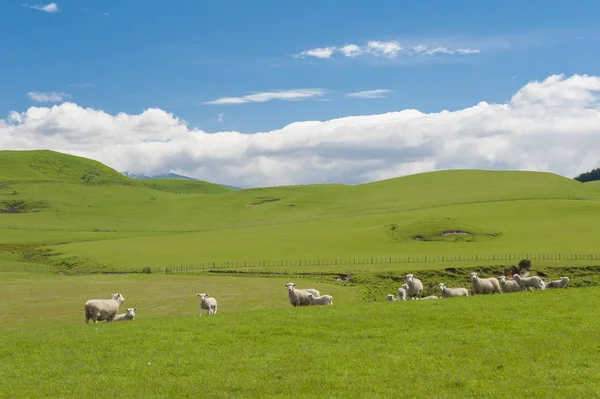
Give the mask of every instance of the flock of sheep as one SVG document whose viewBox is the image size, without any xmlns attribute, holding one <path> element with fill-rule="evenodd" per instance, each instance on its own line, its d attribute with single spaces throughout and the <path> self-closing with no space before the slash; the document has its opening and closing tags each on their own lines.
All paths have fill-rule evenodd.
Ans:
<svg viewBox="0 0 600 399">
<path fill-rule="evenodd" d="M 539 276 L 522 277 L 518 274 L 514 274 L 512 280 L 508 280 L 505 276 L 485 278 L 480 278 L 477 272 L 472 272 L 470 276 L 473 294 L 488 294 L 517 292 L 536 289 L 541 290 L 548 288 L 565 288 L 569 281 L 569 277 L 563 277 L 559 280 L 555 280 L 547 283 L 542 280 Z M 389 301 L 406 300 L 407 298 L 414 299 L 439 299 L 439 297 L 434 295 L 421 298 L 423 287 L 421 280 L 415 278 L 413 274 L 407 274 L 405 277 L 406 282 L 397 290 L 397 297 L 392 294 L 388 294 L 386 298 Z M 447 298 L 465 296 L 469 296 L 468 289 L 460 287 L 456 288 L 449 288 L 443 283 L 439 283 L 439 288 L 441 292 L 442 298 Z"/>
<path fill-rule="evenodd" d="M 134 320 L 136 308 L 127 308 L 126 313 L 122 314 L 118 314 L 120 306 L 125 300 L 124 296 L 120 293 L 112 294 L 111 299 L 90 299 L 85 304 L 85 312 L 86 324 L 91 320 L 95 323 L 102 321 L 110 322 L 128 320 Z M 290 302 L 294 307 L 299 306 L 324 305 L 333 305 L 333 297 L 330 295 L 320 295 L 319 291 L 313 288 L 303 289 L 297 289 L 295 283 L 289 283 L 285 284 L 288 291 L 288 297 Z M 217 312 L 217 300 L 206 293 L 198 293 L 196 294 L 200 299 L 200 315 L 201 317 L 206 309 L 208 315 L 215 315 Z"/>
</svg>

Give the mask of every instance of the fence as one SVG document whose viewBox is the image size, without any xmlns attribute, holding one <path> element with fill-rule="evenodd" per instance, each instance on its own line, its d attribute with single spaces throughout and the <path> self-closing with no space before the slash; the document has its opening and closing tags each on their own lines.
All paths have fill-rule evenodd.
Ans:
<svg viewBox="0 0 600 399">
<path fill-rule="evenodd" d="M 193 232 L 225 230 L 231 229 L 256 227 L 300 223 L 363 216 L 405 212 L 451 206 L 495 202 L 537 200 L 589 200 L 588 198 L 573 196 L 503 196 L 505 197 L 475 199 L 450 202 L 410 205 L 399 207 L 374 208 L 365 211 L 344 213 L 343 214 L 323 215 L 298 219 L 289 219 L 277 220 L 266 222 L 244 223 L 234 223 L 230 224 L 200 227 L 185 229 L 154 229 L 156 228 L 142 229 L 93 228 L 46 228 L 14 226 L 0 226 L 0 228 L 23 230 L 54 231 L 91 232 Z"/>
</svg>

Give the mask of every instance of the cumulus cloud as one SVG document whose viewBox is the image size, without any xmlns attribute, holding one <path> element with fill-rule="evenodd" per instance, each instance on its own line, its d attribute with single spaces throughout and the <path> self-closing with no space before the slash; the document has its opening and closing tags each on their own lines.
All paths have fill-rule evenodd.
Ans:
<svg viewBox="0 0 600 399">
<path fill-rule="evenodd" d="M 27 92 L 27 97 L 32 100 L 38 102 L 61 102 L 71 97 L 69 95 L 63 92 Z"/>
<path fill-rule="evenodd" d="M 412 109 L 377 115 L 355 116 L 325 121 L 296 122 L 274 131 L 249 134 L 231 131 L 210 134 L 187 125 L 173 114 L 154 108 L 135 115 L 121 113 L 114 115 L 68 102 L 50 107 L 32 107 L 23 112 L 12 112 L 4 119 L 0 119 L 0 149 L 51 149 L 98 160 L 118 170 L 149 174 L 169 171 L 211 181 L 245 187 L 326 182 L 359 183 L 427 171 L 462 168 L 536 170 L 549 171 L 571 177 L 598 166 L 600 147 L 600 108 L 598 104 L 600 77 L 581 75 L 568 76 L 553 75 L 542 81 L 529 82 L 504 103 L 494 104 L 481 102 L 471 107 L 451 112 L 425 113 Z"/>
<path fill-rule="evenodd" d="M 350 93 L 346 94 L 346 96 L 355 98 L 372 99 L 384 98 L 386 94 L 394 91 L 395 90 L 383 89 L 377 89 L 373 90 L 368 90 Z"/>
<path fill-rule="evenodd" d="M 439 46 L 431 47 L 424 44 L 420 44 L 406 48 L 402 47 L 398 41 L 369 41 L 363 46 L 359 46 L 355 44 L 347 44 L 340 47 L 332 46 L 304 51 L 293 56 L 299 58 L 312 57 L 324 59 L 330 59 L 336 53 L 352 58 L 362 55 L 381 56 L 390 58 L 394 58 L 400 55 L 411 56 L 457 55 L 467 55 L 480 53 L 481 49 L 463 48 L 452 48 Z"/>
<path fill-rule="evenodd" d="M 42 11 L 49 13 L 54 13 L 59 12 L 59 8 L 57 4 L 53 2 L 46 5 L 26 5 L 26 7 L 37 10 Z"/>
<path fill-rule="evenodd" d="M 205 104 L 223 105 L 247 103 L 252 102 L 264 102 L 274 100 L 296 101 L 321 96 L 327 93 L 327 90 L 318 88 L 316 89 L 305 89 L 287 90 L 268 92 L 257 93 L 240 97 L 225 97 L 206 102 Z"/>
</svg>

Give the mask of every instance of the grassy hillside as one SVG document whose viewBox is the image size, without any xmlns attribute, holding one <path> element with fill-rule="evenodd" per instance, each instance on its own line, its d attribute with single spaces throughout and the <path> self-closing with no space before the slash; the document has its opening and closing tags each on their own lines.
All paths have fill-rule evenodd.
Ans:
<svg viewBox="0 0 600 399">
<path fill-rule="evenodd" d="M 136 179 L 137 183 L 153 189 L 162 191 L 185 194 L 189 194 L 193 193 L 200 194 L 219 194 L 234 191 L 234 189 L 221 185 L 199 180 L 192 180 L 180 178 L 151 178 L 147 179 Z"/>
<path fill-rule="evenodd" d="M 593 397 L 600 389 L 600 369 L 594 344 L 599 340 L 597 299 L 600 289 L 593 288 L 546 291 L 428 301 L 357 303 L 347 288 L 320 286 L 322 291 L 334 289 L 334 307 L 290 307 L 281 280 L 238 279 L 222 286 L 215 280 L 146 277 L 154 281 L 132 281 L 131 277 L 97 277 L 51 276 L 32 286 L 26 276 L 0 276 L 6 298 L 21 298 L 19 307 L 11 301 L 4 305 L 5 322 L 0 325 L 0 358 L 9 361 L 12 366 L 0 368 L 0 391 L 8 397 L 39 396 L 89 397 L 99 395 L 137 397 L 290 397 L 290 393 L 303 398 L 348 398 L 359 392 L 361 397 L 547 397 L 549 392 L 558 397 Z M 127 298 L 122 307 L 138 307 L 137 316 L 133 322 L 85 324 L 82 303 L 91 296 L 119 289 Z M 194 292 L 211 289 L 222 302 L 218 315 L 197 317 L 198 302 Z M 259 294 L 250 296 L 252 284 Z"/>
</svg>

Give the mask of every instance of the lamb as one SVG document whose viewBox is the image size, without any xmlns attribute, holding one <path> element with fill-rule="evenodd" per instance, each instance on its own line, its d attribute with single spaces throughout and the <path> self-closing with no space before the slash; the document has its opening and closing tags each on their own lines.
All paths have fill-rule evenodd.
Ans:
<svg viewBox="0 0 600 399">
<path fill-rule="evenodd" d="M 419 299 L 421 300 L 425 300 L 438 299 L 440 298 L 434 295 L 432 295 L 425 297 Z"/>
<path fill-rule="evenodd" d="M 500 276 L 499 279 L 503 293 L 520 292 L 521 288 L 518 283 L 514 280 L 507 280 L 506 276 Z"/>
<path fill-rule="evenodd" d="M 310 304 L 311 305 L 333 305 L 333 297 L 329 295 L 315 296 L 311 293 L 306 294 Z"/>
<path fill-rule="evenodd" d="M 128 320 L 134 320 L 136 308 L 127 308 L 125 314 L 120 314 L 116 315 L 112 321 L 114 322 Z"/>
<path fill-rule="evenodd" d="M 498 279 L 493 277 L 487 278 L 480 278 L 476 272 L 473 272 L 470 274 L 472 283 L 472 289 L 474 294 L 487 294 L 502 293 Z"/>
<path fill-rule="evenodd" d="M 567 284 L 568 284 L 570 280 L 569 277 L 562 277 L 560 278 L 562 279 L 558 280 L 551 281 L 546 284 L 546 288 L 565 288 Z"/>
<path fill-rule="evenodd" d="M 112 321 L 118 313 L 120 305 L 126 300 L 120 292 L 116 294 L 112 294 L 112 298 L 107 300 L 101 299 L 91 299 L 85 302 L 85 309 L 86 325 L 90 319 L 94 321 L 94 325 L 99 321 Z"/>
<path fill-rule="evenodd" d="M 414 274 L 408 274 L 405 276 L 407 287 L 406 292 L 408 296 L 412 299 L 420 299 L 423 291 L 423 285 L 420 279 L 414 278 Z"/>
<path fill-rule="evenodd" d="M 310 301 L 308 298 L 308 294 L 311 294 L 316 297 L 320 297 L 320 293 L 318 290 L 310 288 L 308 289 L 299 289 L 295 288 L 295 283 L 289 283 L 285 284 L 288 290 L 288 295 L 290 303 L 295 307 L 298 306 L 307 306 L 311 305 Z"/>
<path fill-rule="evenodd" d="M 468 291 L 466 288 L 450 288 L 446 287 L 445 283 L 439 283 L 439 287 L 441 291 L 442 294 L 442 298 L 447 298 L 465 296 L 469 296 Z"/>
<path fill-rule="evenodd" d="M 390 301 L 397 301 L 397 298 L 392 294 L 388 294 L 386 297 L 387 300 Z"/>
<path fill-rule="evenodd" d="M 400 300 L 406 300 L 407 294 L 408 286 L 405 282 L 405 284 L 403 284 L 401 288 L 398 288 L 397 295 L 397 299 Z"/>
<path fill-rule="evenodd" d="M 197 296 L 200 297 L 200 317 L 201 315 L 202 317 L 204 309 L 208 311 L 208 315 L 215 315 L 217 312 L 217 302 L 215 298 L 211 297 L 210 297 L 208 293 L 197 293 Z"/>
<path fill-rule="evenodd" d="M 538 276 L 522 277 L 518 274 L 514 274 L 512 279 L 518 283 L 522 291 L 530 287 L 535 288 L 539 290 L 544 290 L 546 286 L 545 282 Z"/>
</svg>

